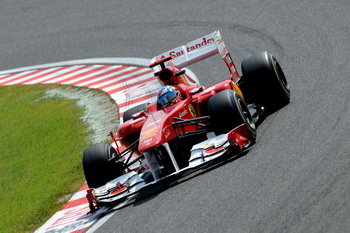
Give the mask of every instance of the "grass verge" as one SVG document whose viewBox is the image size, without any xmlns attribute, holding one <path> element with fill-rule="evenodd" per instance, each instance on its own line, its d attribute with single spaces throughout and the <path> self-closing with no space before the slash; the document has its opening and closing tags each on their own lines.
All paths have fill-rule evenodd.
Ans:
<svg viewBox="0 0 350 233">
<path fill-rule="evenodd" d="M 81 153 L 90 144 L 88 126 L 84 124 L 80 118 L 84 111 L 76 106 L 73 100 L 69 100 L 50 98 L 42 98 L 45 94 L 45 90 L 57 88 L 57 85 L 16 85 L 14 86 L 0 86 L 0 185 L 1 189 L 0 202 L 1 209 L 0 214 L 0 232 L 31 232 L 38 228 L 50 217 L 61 208 L 68 199 L 69 194 L 73 193 L 84 183 L 84 177 L 81 165 Z"/>
</svg>

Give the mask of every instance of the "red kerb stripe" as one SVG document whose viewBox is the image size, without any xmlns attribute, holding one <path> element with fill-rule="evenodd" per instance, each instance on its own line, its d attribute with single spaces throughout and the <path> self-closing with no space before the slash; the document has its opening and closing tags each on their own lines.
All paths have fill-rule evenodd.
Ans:
<svg viewBox="0 0 350 233">
<path fill-rule="evenodd" d="M 89 189 L 88 184 L 85 182 L 82 186 L 78 191 L 78 192 Z"/>
<path fill-rule="evenodd" d="M 84 73 L 77 74 L 73 76 L 53 82 L 56 84 L 61 84 L 68 81 L 76 79 L 82 77 L 86 75 L 88 75 L 101 70 L 111 67 L 111 65 L 106 65 L 104 66 L 100 66 L 102 67 L 95 68 L 91 70 L 83 72 Z"/>
<path fill-rule="evenodd" d="M 60 74 L 57 75 L 50 78 L 45 79 L 38 82 L 36 83 L 44 83 L 62 76 L 68 75 L 75 72 L 85 69 L 92 66 L 93 65 L 87 65 L 83 66 L 73 70 Z M 67 68 L 69 68 L 68 66 Z"/>
<path fill-rule="evenodd" d="M 64 205 L 61 210 L 67 209 L 81 205 L 89 203 L 88 202 L 88 201 L 86 197 L 82 197 L 82 198 L 77 199 L 69 202 Z"/>
<path fill-rule="evenodd" d="M 17 80 L 24 77 L 31 75 L 33 75 L 37 73 L 41 72 L 45 70 L 48 70 L 46 69 L 38 69 L 40 70 L 36 70 L 24 75 L 22 75 L 13 79 L 5 81 L 6 82 L 0 83 L 2 85 L 4 85 L 11 82 L 15 80 Z"/>
<path fill-rule="evenodd" d="M 87 81 L 90 80 L 100 77 L 116 72 L 118 72 L 119 71 L 128 68 L 125 66 L 120 66 L 122 67 L 117 67 L 111 70 L 95 75 L 92 76 L 72 83 L 69 84 L 72 85 L 77 85 L 79 84 Z M 91 86 L 91 83 L 90 83 L 88 84 L 87 85 L 87 86 Z"/>
<path fill-rule="evenodd" d="M 71 233 L 81 233 L 85 231 L 88 227 L 84 227 L 84 228 L 74 231 L 70 232 Z"/>
<path fill-rule="evenodd" d="M 140 67 L 136 68 L 130 70 L 117 75 L 116 75 L 106 78 L 105 79 L 94 82 L 88 84 L 87 86 L 94 86 L 107 81 L 117 79 L 124 76 L 129 74 L 132 73 L 136 72 L 142 69 L 145 69 L 143 68 L 138 68 Z M 126 80 L 124 79 L 122 80 L 120 81 L 122 81 Z M 115 81 L 118 82 L 118 80 Z"/>
<path fill-rule="evenodd" d="M 18 83 L 16 83 L 16 85 L 28 83 L 34 80 L 47 76 L 60 71 L 66 69 L 70 67 L 62 67 L 60 68 L 47 73 L 40 75 L 34 77 L 20 82 Z"/>
<path fill-rule="evenodd" d="M 136 78 L 147 74 L 151 73 L 148 69 L 147 71 L 134 75 L 131 76 L 127 78 L 120 80 L 118 80 L 109 84 L 107 84 L 103 86 L 96 88 L 102 90 L 112 86 L 119 85 L 117 84 L 123 83 Z"/>
</svg>

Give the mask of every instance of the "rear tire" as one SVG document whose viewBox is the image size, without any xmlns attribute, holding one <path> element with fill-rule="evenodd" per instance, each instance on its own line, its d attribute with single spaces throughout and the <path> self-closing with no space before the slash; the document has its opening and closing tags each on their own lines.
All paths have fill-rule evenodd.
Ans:
<svg viewBox="0 0 350 233">
<path fill-rule="evenodd" d="M 251 115 L 244 101 L 240 95 L 232 90 L 224 90 L 211 97 L 208 102 L 208 108 L 210 119 L 211 126 L 216 135 L 226 133 L 230 131 L 240 125 L 244 123 L 247 127 L 251 135 L 252 139 L 256 139 L 256 127 Z"/>
<path fill-rule="evenodd" d="M 126 111 L 125 112 L 123 116 L 123 122 L 125 122 L 133 117 L 131 116 L 134 115 L 136 113 L 143 111 L 147 112 L 147 106 L 149 105 L 148 103 L 144 103 L 129 109 Z"/>
<path fill-rule="evenodd" d="M 263 53 L 253 55 L 247 58 L 243 61 L 241 65 L 243 76 L 243 82 L 244 84 L 242 90 L 246 98 L 247 98 L 253 102 L 266 106 L 272 105 L 276 106 L 281 107 L 289 103 L 290 99 L 290 92 L 288 84 L 282 69 L 277 60 L 274 56 L 266 51 L 262 52 Z"/>
<path fill-rule="evenodd" d="M 122 174 L 122 167 L 113 160 L 109 161 L 111 158 L 115 157 L 117 153 L 113 147 L 109 144 L 105 143 L 102 143 L 91 146 L 84 151 L 82 160 L 84 173 L 87 183 L 90 188 L 95 188 L 99 187 L 116 178 Z"/>
</svg>

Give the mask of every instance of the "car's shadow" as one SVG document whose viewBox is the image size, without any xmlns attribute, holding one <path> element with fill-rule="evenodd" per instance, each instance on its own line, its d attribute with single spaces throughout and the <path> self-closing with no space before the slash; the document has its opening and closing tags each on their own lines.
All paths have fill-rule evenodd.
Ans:
<svg viewBox="0 0 350 233">
<path fill-rule="evenodd" d="M 234 161 L 246 155 L 253 146 L 252 146 L 245 150 L 238 153 L 233 151 L 229 151 L 225 154 L 217 158 L 207 162 L 204 164 L 197 167 L 188 169 L 179 173 L 160 180 L 156 183 L 146 187 L 139 192 L 131 198 L 129 199 L 128 203 L 124 205 L 117 208 L 111 208 L 114 210 L 123 208 L 130 205 L 136 206 L 141 205 L 158 196 L 162 192 L 174 186 L 208 172 L 214 169 L 223 165 Z"/>
<path fill-rule="evenodd" d="M 277 112 L 281 109 L 288 105 L 289 103 L 286 104 L 273 106 L 267 107 L 263 114 L 259 117 L 258 121 L 255 123 L 257 128 L 258 127 L 259 127 L 266 118 L 271 115 Z"/>
</svg>

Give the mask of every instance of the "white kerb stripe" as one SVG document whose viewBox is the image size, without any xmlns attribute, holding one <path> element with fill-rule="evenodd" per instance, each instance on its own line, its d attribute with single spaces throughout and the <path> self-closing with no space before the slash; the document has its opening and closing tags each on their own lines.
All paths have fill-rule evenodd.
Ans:
<svg viewBox="0 0 350 233">
<path fill-rule="evenodd" d="M 104 75 L 94 79 L 88 80 L 84 82 L 77 85 L 78 86 L 86 86 L 91 83 L 97 82 L 108 78 L 113 76 L 118 75 L 125 72 L 130 71 L 130 70 L 136 68 L 134 67 L 128 67 L 124 69 L 107 75 Z M 89 86 L 91 86 L 90 84 Z"/>
<path fill-rule="evenodd" d="M 123 75 L 117 78 L 101 83 L 91 86 L 89 87 L 96 89 L 97 89 L 106 85 L 108 85 L 115 82 L 121 82 L 123 80 L 135 75 L 137 75 L 146 71 L 148 70 L 146 69 L 141 69 L 141 70 L 134 72 L 133 72 L 129 74 Z"/>
<path fill-rule="evenodd" d="M 89 72 L 101 66 L 102 65 L 93 65 L 95 66 L 88 67 L 84 69 L 79 70 L 75 72 L 61 76 L 55 79 L 46 81 L 43 83 L 59 83 L 61 81 L 65 80 L 65 79 L 73 77 L 73 76 L 81 74 L 85 72 Z"/>
<path fill-rule="evenodd" d="M 40 76 L 46 73 L 48 73 L 54 71 L 58 69 L 60 69 L 60 67 L 56 67 L 58 68 L 54 68 L 43 70 L 42 71 L 35 74 L 29 75 L 25 77 L 18 79 L 6 84 L 7 85 L 11 85 L 19 83 L 29 79 L 36 78 L 34 77 Z"/>
<path fill-rule="evenodd" d="M 13 75 L 12 75 L 9 77 L 2 79 L 0 79 L 0 86 L 2 82 L 3 83 L 16 78 L 27 74 L 32 72 L 32 70 L 30 71 L 28 71 L 20 73 Z"/>
<path fill-rule="evenodd" d="M 73 66 L 71 67 L 66 67 L 65 69 L 57 71 L 57 72 L 47 75 L 46 75 L 43 77 L 27 82 L 25 83 L 28 84 L 34 84 L 39 83 L 45 80 L 47 80 L 54 77 L 59 76 L 62 74 L 72 71 L 76 69 L 78 69 L 84 66 Z"/>
<path fill-rule="evenodd" d="M 119 67 L 110 67 L 103 69 L 84 76 L 74 79 L 61 83 L 64 84 L 69 84 L 85 79 L 89 78 L 93 76 L 96 76 L 102 73 L 107 72 L 114 69 L 118 68 Z"/>
</svg>

